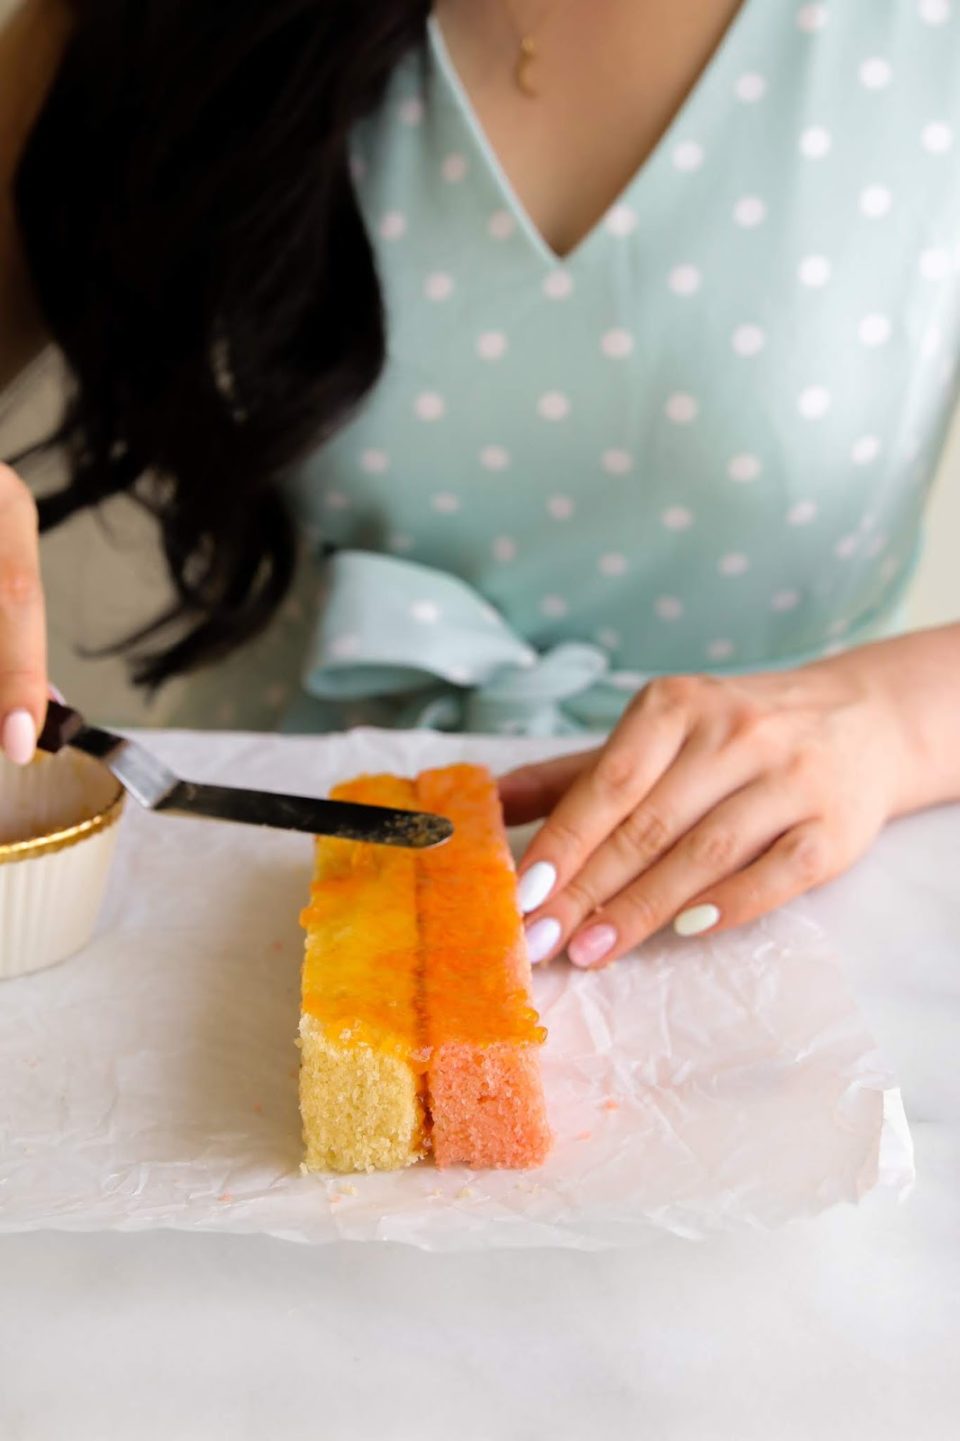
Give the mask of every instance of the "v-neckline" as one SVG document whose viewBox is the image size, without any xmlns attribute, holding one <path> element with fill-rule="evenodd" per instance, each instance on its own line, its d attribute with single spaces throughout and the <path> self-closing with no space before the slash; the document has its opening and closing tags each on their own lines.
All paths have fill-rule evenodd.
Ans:
<svg viewBox="0 0 960 1441">
<path fill-rule="evenodd" d="M 614 199 L 570 251 L 560 254 L 553 249 L 533 220 L 510 179 L 480 119 L 470 95 L 453 60 L 435 13 L 431 12 L 427 23 L 428 42 L 437 68 L 508 210 L 541 258 L 552 269 L 574 267 L 608 232 L 608 222 L 613 212 L 629 204 L 637 194 L 664 166 L 681 138 L 680 132 L 690 126 L 729 67 L 743 35 L 762 8 L 762 0 L 742 0 L 738 8 L 687 95 L 658 140 Z"/>
</svg>

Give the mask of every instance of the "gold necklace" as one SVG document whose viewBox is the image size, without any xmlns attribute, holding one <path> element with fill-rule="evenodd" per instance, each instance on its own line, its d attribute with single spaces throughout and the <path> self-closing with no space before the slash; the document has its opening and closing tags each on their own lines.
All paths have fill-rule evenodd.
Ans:
<svg viewBox="0 0 960 1441">
<path fill-rule="evenodd" d="M 518 90 L 528 98 L 534 99 L 539 97 L 540 91 L 533 78 L 532 72 L 539 57 L 539 51 L 536 32 L 542 29 L 544 25 L 556 17 L 558 11 L 567 8 L 566 4 L 554 5 L 532 28 L 526 29 L 520 25 L 508 0 L 502 0 L 503 8 L 517 36 L 517 53 L 513 68 L 513 79 Z"/>
</svg>

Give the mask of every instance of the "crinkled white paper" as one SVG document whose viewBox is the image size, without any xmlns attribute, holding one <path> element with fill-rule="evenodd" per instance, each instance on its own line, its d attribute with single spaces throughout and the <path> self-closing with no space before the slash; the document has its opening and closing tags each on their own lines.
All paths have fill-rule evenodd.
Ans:
<svg viewBox="0 0 960 1441">
<path fill-rule="evenodd" d="M 586 1249 L 641 1242 L 654 1227 L 692 1238 L 731 1228 L 774 1226 L 880 1189 L 903 1194 L 913 1177 L 910 1144 L 897 1092 L 824 938 L 811 924 L 785 912 L 745 931 L 700 942 L 657 940 L 606 971 L 586 975 L 561 962 L 535 975 L 535 999 L 550 1032 L 542 1063 L 556 1146 L 545 1167 L 530 1173 L 440 1172 L 427 1164 L 396 1173 L 330 1178 L 301 1175 L 295 1046 L 301 942 L 297 916 L 308 892 L 312 844 L 303 836 L 147 815 L 131 804 L 124 822 L 108 900 L 94 944 L 59 968 L 0 984 L 0 1231 L 172 1227 L 266 1233 L 307 1242 L 383 1239 L 439 1250 L 556 1245 Z M 369 731 L 318 739 L 170 734 L 144 737 L 165 760 L 193 778 L 323 794 L 335 780 L 372 768 L 405 772 L 466 757 L 498 770 L 570 747 L 570 743 Z"/>
</svg>

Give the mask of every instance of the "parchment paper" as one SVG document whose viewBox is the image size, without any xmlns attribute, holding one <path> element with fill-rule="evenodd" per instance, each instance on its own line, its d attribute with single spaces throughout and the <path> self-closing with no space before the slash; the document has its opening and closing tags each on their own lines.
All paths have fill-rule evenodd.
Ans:
<svg viewBox="0 0 960 1441">
<path fill-rule="evenodd" d="M 531 1173 L 441 1172 L 426 1164 L 398 1173 L 331 1178 L 301 1175 L 296 1082 L 300 908 L 308 892 L 312 848 L 308 837 L 148 815 L 129 805 L 99 934 L 88 950 L 57 968 L 0 985 L 0 1231 L 184 1228 L 270 1234 L 306 1242 L 383 1239 L 439 1251 L 552 1245 L 590 1249 L 642 1242 L 654 1228 L 693 1238 L 734 1228 L 775 1226 L 875 1192 L 903 1196 L 913 1179 L 912 1152 L 899 1094 L 869 1035 L 826 937 L 787 910 L 742 932 L 699 942 L 657 939 L 607 971 L 586 975 L 561 962 L 535 974 L 535 999 L 550 1033 L 542 1062 L 556 1146 L 546 1166 Z M 572 747 L 570 743 L 365 730 L 324 739 L 147 733 L 141 737 L 170 764 L 193 778 L 323 794 L 338 779 L 370 769 L 406 772 L 467 757 L 499 770 Z"/>
</svg>

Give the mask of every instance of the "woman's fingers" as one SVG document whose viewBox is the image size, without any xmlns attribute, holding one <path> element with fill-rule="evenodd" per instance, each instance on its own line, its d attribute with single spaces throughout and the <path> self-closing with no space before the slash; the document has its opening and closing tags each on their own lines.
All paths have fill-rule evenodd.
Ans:
<svg viewBox="0 0 960 1441">
<path fill-rule="evenodd" d="M 524 765 L 499 777 L 497 784 L 506 825 L 521 825 L 544 818 L 551 811 L 579 774 L 589 765 L 595 762 L 599 751 L 595 749 L 560 756 L 544 762 Z"/>
<path fill-rule="evenodd" d="M 760 917 L 834 877 L 841 867 L 826 824 L 819 821 L 808 821 L 789 830 L 755 861 L 735 874 L 704 890 L 702 894 L 688 903 L 674 923 L 678 933 L 689 936 L 735 928 Z"/>
<path fill-rule="evenodd" d="M 548 903 L 549 915 L 559 922 L 561 930 L 541 928 L 534 940 L 556 931 L 557 947 L 593 913 L 664 856 L 711 811 L 755 779 L 756 759 L 743 747 L 712 748 L 695 732 L 686 742 L 675 761 L 650 791 L 588 858 L 583 866 Z M 732 838 L 721 843 L 732 848 Z M 538 923 L 532 918 L 530 929 Z M 719 849 L 721 841 L 712 843 Z"/>
<path fill-rule="evenodd" d="M 36 505 L 24 484 L 10 468 L 0 464 L 0 747 L 10 760 L 23 764 L 32 759 L 47 703 L 45 614 L 40 575 Z"/>
<path fill-rule="evenodd" d="M 710 811 L 660 861 L 626 886 L 578 929 L 569 942 L 568 953 L 573 963 L 586 967 L 607 964 L 695 906 L 713 904 L 713 892 L 728 879 L 751 864 L 786 831 L 804 819 L 798 812 L 798 799 L 781 779 L 768 778 L 748 786 Z"/>
<path fill-rule="evenodd" d="M 678 709 L 645 707 L 641 704 L 632 708 L 607 743 L 562 795 L 528 849 L 522 863 L 519 890 L 520 907 L 526 914 L 534 911 L 559 892 L 579 872 L 591 854 L 608 838 L 670 767 L 684 743 L 687 718 Z"/>
</svg>

